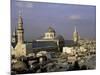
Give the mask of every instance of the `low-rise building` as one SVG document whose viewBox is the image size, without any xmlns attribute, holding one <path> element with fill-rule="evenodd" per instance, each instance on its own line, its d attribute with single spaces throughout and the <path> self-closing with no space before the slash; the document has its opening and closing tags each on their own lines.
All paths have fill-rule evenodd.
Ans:
<svg viewBox="0 0 100 75">
<path fill-rule="evenodd" d="M 63 53 L 68 53 L 66 54 L 72 55 L 76 54 L 76 50 L 72 47 L 63 47 Z"/>
</svg>

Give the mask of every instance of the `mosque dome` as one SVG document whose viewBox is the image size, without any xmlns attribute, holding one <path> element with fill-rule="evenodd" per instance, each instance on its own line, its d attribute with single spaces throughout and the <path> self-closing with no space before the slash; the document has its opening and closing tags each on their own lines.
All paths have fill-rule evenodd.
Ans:
<svg viewBox="0 0 100 75">
<path fill-rule="evenodd" d="M 57 37 L 56 35 L 56 39 L 63 40 L 64 40 L 64 37 L 62 35 L 58 35 Z"/>
<path fill-rule="evenodd" d="M 48 32 L 54 32 L 55 34 L 55 30 L 51 27 L 49 27 L 48 30 Z"/>
</svg>

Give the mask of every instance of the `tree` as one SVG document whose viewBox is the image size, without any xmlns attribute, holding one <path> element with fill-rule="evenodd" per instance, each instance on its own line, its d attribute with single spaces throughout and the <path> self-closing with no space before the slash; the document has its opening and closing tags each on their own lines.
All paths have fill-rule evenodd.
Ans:
<svg viewBox="0 0 100 75">
<path fill-rule="evenodd" d="M 74 65 L 73 66 L 73 70 L 80 70 L 80 67 L 78 61 L 75 61 Z"/>
<path fill-rule="evenodd" d="M 87 66 L 86 65 L 82 65 L 81 68 L 81 70 L 87 70 Z"/>
</svg>

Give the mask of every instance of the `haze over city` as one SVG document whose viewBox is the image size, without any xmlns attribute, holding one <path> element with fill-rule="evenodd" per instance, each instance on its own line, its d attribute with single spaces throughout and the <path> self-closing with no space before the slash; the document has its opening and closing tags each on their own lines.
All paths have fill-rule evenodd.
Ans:
<svg viewBox="0 0 100 75">
<path fill-rule="evenodd" d="M 19 12 L 20 12 L 23 18 L 23 22 L 24 30 L 25 40 L 31 40 L 36 39 L 44 34 L 44 32 L 46 32 L 49 26 L 50 26 L 55 29 L 56 33 L 61 35 L 66 39 L 72 39 L 72 35 L 74 31 L 74 27 L 76 26 L 77 30 L 78 31 L 81 38 L 94 39 L 96 39 L 96 8 L 95 6 L 81 5 L 62 4 L 49 3 L 33 2 L 22 2 L 16 1 L 18 2 L 12 1 L 12 3 L 11 10 L 12 8 L 11 15 L 11 26 L 12 32 L 14 31 L 15 27 L 17 27 L 18 18 Z"/>
</svg>

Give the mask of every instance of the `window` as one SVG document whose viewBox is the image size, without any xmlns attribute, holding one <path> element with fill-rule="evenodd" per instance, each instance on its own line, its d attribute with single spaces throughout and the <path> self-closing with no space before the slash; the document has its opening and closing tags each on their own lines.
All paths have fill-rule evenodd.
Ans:
<svg viewBox="0 0 100 75">
<path fill-rule="evenodd" d="M 49 34 L 47 34 L 46 37 L 49 37 Z"/>
<path fill-rule="evenodd" d="M 53 37 L 52 33 L 51 35 L 50 33 L 50 37 Z"/>
</svg>

